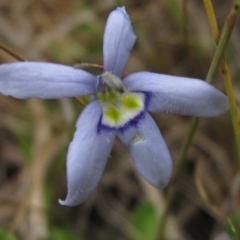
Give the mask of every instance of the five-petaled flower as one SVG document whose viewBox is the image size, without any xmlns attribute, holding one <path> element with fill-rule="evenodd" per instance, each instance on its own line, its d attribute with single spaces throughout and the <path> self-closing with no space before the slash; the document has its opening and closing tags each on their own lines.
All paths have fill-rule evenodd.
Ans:
<svg viewBox="0 0 240 240">
<path fill-rule="evenodd" d="M 167 147 L 156 124 L 148 112 L 161 112 L 204 117 L 212 117 L 217 116 L 228 110 L 228 104 L 226 96 L 210 85 L 202 80 L 164 75 L 148 72 L 140 72 L 134 73 L 120 80 L 131 50 L 136 40 L 129 18 L 123 6 L 112 12 L 109 17 L 105 28 L 103 49 L 104 59 L 104 70 L 101 75 L 95 76 L 85 71 L 72 67 L 49 63 L 33 62 L 20 62 L 0 65 L 0 93 L 22 99 L 32 97 L 48 99 L 88 95 L 92 95 L 93 99 L 85 108 L 77 121 L 75 135 L 69 147 L 67 158 L 67 170 L 68 194 L 65 201 L 60 200 L 60 204 L 72 206 L 82 203 L 96 187 L 105 167 L 116 133 L 128 149 L 138 171 L 144 179 L 157 188 L 164 188 L 169 181 L 172 171 L 172 161 Z"/>
</svg>

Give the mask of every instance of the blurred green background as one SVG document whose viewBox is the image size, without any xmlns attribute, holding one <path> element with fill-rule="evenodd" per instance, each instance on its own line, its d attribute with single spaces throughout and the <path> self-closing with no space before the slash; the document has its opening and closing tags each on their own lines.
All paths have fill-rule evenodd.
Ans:
<svg viewBox="0 0 240 240">
<path fill-rule="evenodd" d="M 240 203 L 240 179 L 237 173 L 237 159 L 232 126 L 229 113 L 210 119 L 202 119 L 178 178 L 161 192 L 144 181 L 136 172 L 127 151 L 116 138 L 104 175 L 96 190 L 84 203 L 76 207 L 63 207 L 58 202 L 59 198 L 64 199 L 67 192 L 65 163 L 68 145 L 72 138 L 75 128 L 75 121 L 84 106 L 74 99 L 49 100 L 45 101 L 36 99 L 18 100 L 0 95 L 0 240 L 121 240 L 152 240 L 157 239 L 163 214 L 168 204 L 168 193 L 171 186 L 175 187 L 165 229 L 165 239 L 174 240 L 226 240 L 231 239 L 223 232 L 226 231 L 232 239 L 240 239 L 240 219 L 239 215 Z M 118 6 L 124 6 L 131 19 L 137 40 L 128 62 L 125 75 L 136 71 L 149 71 L 174 75 L 205 79 L 215 50 L 215 46 L 202 0 L 103 0 L 99 1 L 95 0 L 0 0 L 0 41 L 8 46 L 29 60 L 54 62 L 69 65 L 80 63 L 103 64 L 102 43 L 104 28 L 109 13 Z M 169 114 L 152 114 L 160 128 L 175 163 L 178 157 L 182 143 L 188 129 L 191 118 Z M 236 99 L 240 102 L 240 22 L 234 30 L 226 54 L 233 82 Z M 222 1 L 214 0 L 213 4 L 219 26 L 222 26 L 233 1 Z M 0 50 L 0 63 L 12 62 L 17 60 Z M 219 89 L 225 92 L 222 78 L 219 73 L 213 84 Z"/>
</svg>

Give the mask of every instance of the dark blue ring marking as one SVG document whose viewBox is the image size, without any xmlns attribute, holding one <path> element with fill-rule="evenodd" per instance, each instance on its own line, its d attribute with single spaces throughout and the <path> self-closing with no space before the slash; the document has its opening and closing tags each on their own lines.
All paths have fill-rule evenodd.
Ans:
<svg viewBox="0 0 240 240">
<path fill-rule="evenodd" d="M 152 94 L 151 92 L 146 92 L 140 91 L 135 93 L 142 93 L 145 95 L 144 104 L 144 110 L 140 112 L 137 116 L 132 119 L 131 119 L 123 126 L 117 128 L 115 127 L 110 127 L 101 123 L 102 121 L 102 114 L 98 122 L 97 127 L 97 133 L 100 134 L 102 130 L 103 131 L 114 131 L 118 130 L 120 133 L 124 133 L 128 128 L 134 126 L 132 127 L 138 128 L 138 124 L 141 119 L 144 119 L 146 112 L 147 109 L 149 105 Z"/>
</svg>

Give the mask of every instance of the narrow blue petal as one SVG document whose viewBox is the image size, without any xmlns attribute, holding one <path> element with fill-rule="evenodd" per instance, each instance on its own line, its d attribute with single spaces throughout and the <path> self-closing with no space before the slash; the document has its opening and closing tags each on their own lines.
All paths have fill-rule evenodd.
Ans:
<svg viewBox="0 0 240 240">
<path fill-rule="evenodd" d="M 112 11 L 108 18 L 105 29 L 104 36 L 103 52 L 104 54 L 104 70 L 111 72 L 117 76 L 121 77 L 130 53 L 132 49 L 136 39 L 136 37 L 133 31 L 129 17 L 126 12 L 124 7 L 115 9 L 117 10 Z"/>
<path fill-rule="evenodd" d="M 211 85 L 204 81 L 196 79 L 166 75 L 147 72 L 137 72 L 126 77 L 123 81 L 126 88 L 130 91 L 134 91 L 147 92 L 151 95 L 148 106 L 148 111 L 170 113 L 203 117 L 214 117 L 226 112 L 229 108 L 227 97 L 222 93 Z"/>
<path fill-rule="evenodd" d="M 152 185 L 156 187 L 161 189 L 167 185 L 170 179 L 172 172 L 172 161 L 167 147 L 156 124 L 149 114 L 145 113 L 144 117 L 139 122 L 137 126 L 135 125 L 130 126 L 124 132 L 120 131 L 118 133 L 121 140 L 127 147 L 138 171 L 144 179 Z"/>
<path fill-rule="evenodd" d="M 81 114 L 76 124 L 77 128 L 72 142 L 69 147 L 67 158 L 67 170 L 68 192 L 67 197 L 65 201 L 59 200 L 60 204 L 64 205 L 73 206 L 80 204 L 87 198 L 96 187 L 105 167 L 109 155 L 111 150 L 115 135 L 115 131 L 109 130 L 102 130 L 101 132 L 97 132 L 97 126 L 102 113 L 102 110 L 98 102 L 95 100 L 86 107 Z"/>
<path fill-rule="evenodd" d="M 35 62 L 15 62 L 17 63 L 4 64 L 0 65 L 0 93 L 4 95 L 22 99 L 32 97 L 36 97 L 46 99 L 53 99 L 57 98 L 78 96 L 82 95 L 95 94 L 96 90 L 96 86 L 97 78 L 93 75 L 89 73 L 82 70 L 67 66 L 56 64 L 51 63 Z"/>
</svg>

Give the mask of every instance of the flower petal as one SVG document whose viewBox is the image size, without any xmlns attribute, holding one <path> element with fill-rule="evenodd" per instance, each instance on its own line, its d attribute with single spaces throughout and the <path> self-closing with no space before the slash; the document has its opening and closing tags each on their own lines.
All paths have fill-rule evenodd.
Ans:
<svg viewBox="0 0 240 240">
<path fill-rule="evenodd" d="M 127 61 L 131 50 L 135 42 L 136 37 L 133 31 L 129 17 L 126 12 L 124 7 L 115 9 L 117 10 L 112 11 L 108 18 L 105 29 L 104 36 L 104 43 L 103 47 L 104 59 L 104 70 L 111 72 L 117 76 L 121 77 Z"/>
<path fill-rule="evenodd" d="M 212 117 L 217 116 L 225 112 L 229 109 L 228 101 L 226 96 L 207 82 L 201 80 L 182 77 L 178 77 L 167 75 L 145 72 L 138 72 L 130 75 L 123 80 L 125 87 L 131 91 L 138 91 L 151 93 L 148 109 L 149 111 L 158 112 L 175 113 L 185 115 L 191 115 L 201 117 Z"/>
<path fill-rule="evenodd" d="M 152 185 L 158 188 L 164 188 L 168 183 L 172 173 L 172 161 L 167 147 L 165 143 L 157 126 L 151 116 L 147 113 L 145 113 L 144 118 L 139 121 L 138 125 L 131 126 L 123 132 L 119 131 L 119 136 L 121 140 L 127 147 L 138 171 L 146 181 L 148 181 Z"/>
<path fill-rule="evenodd" d="M 48 99 L 77 96 L 91 94 L 95 94 L 97 78 L 93 75 L 89 73 L 82 70 L 67 66 L 56 64 L 51 63 L 35 62 L 18 62 L 14 63 L 0 65 L 0 93 L 7 96 L 9 95 L 18 98 L 23 98 L 36 97 Z"/>
<path fill-rule="evenodd" d="M 64 205 L 73 206 L 77 205 L 83 202 L 96 187 L 105 167 L 108 157 L 110 153 L 115 135 L 115 132 L 110 130 L 101 130 L 99 133 L 97 130 L 98 123 L 102 113 L 101 107 L 97 101 L 93 101 L 84 109 L 78 120 L 76 124 L 77 129 L 75 133 L 74 138 L 69 147 L 67 159 L 67 173 L 68 189 L 68 193 L 67 197 L 65 201 L 59 200 L 60 204 Z"/>
</svg>

